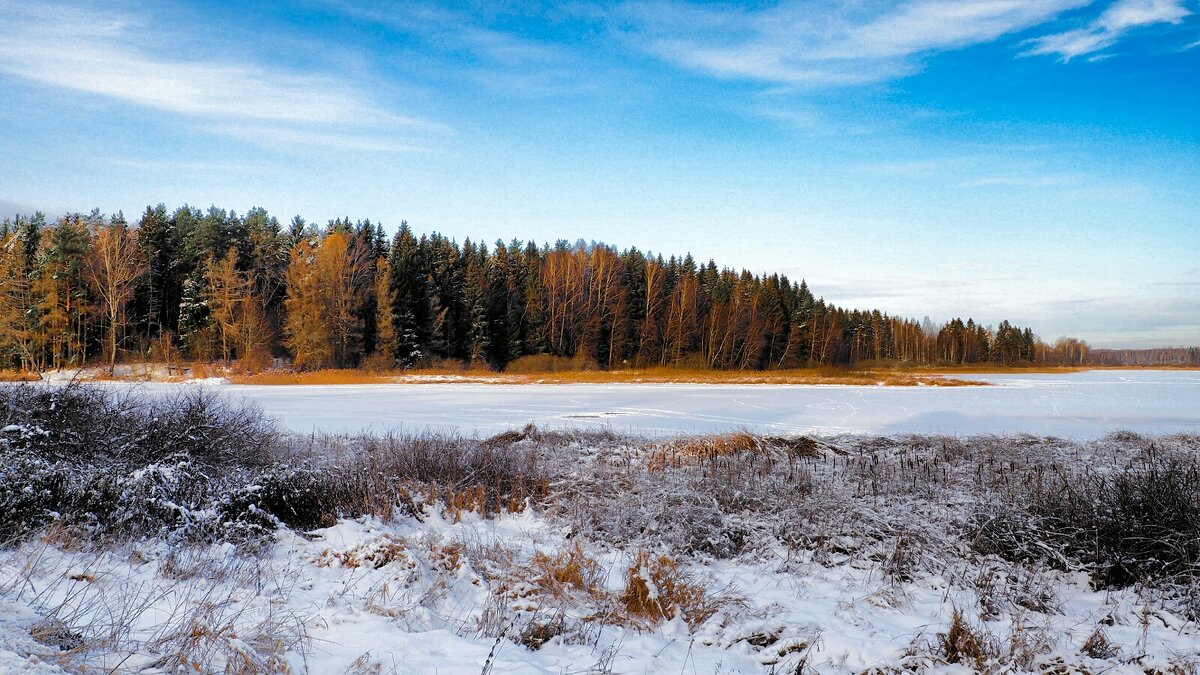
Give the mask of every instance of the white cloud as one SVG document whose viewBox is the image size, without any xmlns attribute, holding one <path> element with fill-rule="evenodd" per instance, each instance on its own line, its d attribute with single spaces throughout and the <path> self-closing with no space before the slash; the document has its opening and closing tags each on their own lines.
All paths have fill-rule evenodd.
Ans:
<svg viewBox="0 0 1200 675">
<path fill-rule="evenodd" d="M 1184 47 L 1182 51 L 1189 50 L 1200 46 L 1200 40 L 1189 44 Z"/>
<path fill-rule="evenodd" d="M 1066 174 L 1052 174 L 1048 175 L 1010 175 L 988 176 L 961 181 L 955 185 L 960 188 L 1017 187 L 1024 188 L 1042 188 L 1067 186 L 1079 183 L 1079 178 L 1075 176 Z"/>
<path fill-rule="evenodd" d="M 720 77 L 749 79 L 789 85 L 835 85 L 877 81 L 908 75 L 920 69 L 920 56 L 990 42 L 1002 36 L 1037 26 L 1067 10 L 1087 4 L 1091 0 L 909 0 L 889 6 L 851 2 L 842 4 L 788 3 L 761 10 L 700 7 L 671 0 L 626 5 L 620 18 L 632 40 L 664 59 Z"/>
<path fill-rule="evenodd" d="M 1031 42 L 1034 46 L 1025 54 L 1034 55 L 1058 55 L 1064 63 L 1076 57 L 1097 53 L 1114 45 L 1127 33 L 1137 28 L 1162 23 L 1176 25 L 1192 13 L 1185 7 L 1185 0 L 1116 0 L 1086 27 L 1075 29 L 1038 38 Z"/>
<path fill-rule="evenodd" d="M 439 130 L 439 125 L 395 114 L 376 105 L 352 87 L 332 75 L 296 72 L 257 64 L 215 58 L 169 59 L 138 46 L 152 39 L 164 40 L 130 16 L 98 13 L 62 6 L 37 4 L 20 5 L 0 2 L 0 13 L 6 17 L 6 37 L 0 44 L 0 71 L 32 82 L 98 95 L 152 109 L 200 119 L 260 125 L 262 132 L 310 133 L 313 140 L 332 135 L 328 129 L 351 127 L 384 129 L 401 127 L 416 130 Z"/>
<path fill-rule="evenodd" d="M 565 94 L 570 95 L 598 91 L 597 81 L 606 74 L 585 66 L 576 48 L 565 42 L 551 42 L 496 27 L 499 18 L 535 11 L 522 5 L 452 9 L 421 1 L 321 0 L 323 4 L 352 19 L 372 23 L 389 30 L 407 35 L 421 46 L 414 50 L 422 61 L 427 59 L 439 77 L 455 77 L 457 82 L 468 81 L 503 95 L 533 98 Z M 414 61 L 407 55 L 397 55 L 410 68 Z"/>
<path fill-rule="evenodd" d="M 432 152 L 431 148 L 416 144 L 392 140 L 383 135 L 365 135 L 350 133 L 334 133 L 282 127 L 266 128 L 249 125 L 233 125 L 216 126 L 215 130 L 221 133 L 248 141 L 284 148 L 292 148 L 298 146 L 319 146 L 339 150 L 365 152 L 390 153 L 425 153 Z"/>
</svg>

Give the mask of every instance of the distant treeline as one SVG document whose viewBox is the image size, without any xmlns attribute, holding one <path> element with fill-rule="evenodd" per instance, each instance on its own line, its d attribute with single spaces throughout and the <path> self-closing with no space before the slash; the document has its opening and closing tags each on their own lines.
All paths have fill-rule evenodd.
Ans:
<svg viewBox="0 0 1200 675">
<path fill-rule="evenodd" d="M 927 365 L 1049 363 L 1081 364 L 1096 356 L 1079 340 L 1062 340 L 1050 347 L 1028 329 L 1002 322 L 996 329 L 958 318 L 940 326 L 870 310 L 845 309 L 813 296 L 805 282 L 696 262 L 691 255 L 668 257 L 594 243 L 457 242 L 439 234 L 417 235 L 404 223 L 391 239 L 377 223 L 339 219 L 316 228 L 297 216 L 286 227 L 260 207 L 241 215 L 214 207 L 204 211 L 186 205 L 171 212 L 161 205 L 147 208 L 134 226 L 121 215 L 69 214 L 50 223 L 41 213 L 4 220 L 0 227 L 0 366 L 36 370 L 124 359 L 238 361 L 258 369 L 282 357 L 298 368 L 444 366 L 454 362 L 503 369 L 523 357 L 527 367 L 557 368 L 674 366 L 709 369 L 766 369 L 881 362 Z"/>
<path fill-rule="evenodd" d="M 1123 349 L 1092 349 L 1087 355 L 1087 364 L 1097 365 L 1145 366 L 1149 367 L 1160 366 L 1174 367 L 1185 366 L 1200 366 L 1200 348 L 1194 347 L 1175 347 L 1171 348 Z"/>
</svg>

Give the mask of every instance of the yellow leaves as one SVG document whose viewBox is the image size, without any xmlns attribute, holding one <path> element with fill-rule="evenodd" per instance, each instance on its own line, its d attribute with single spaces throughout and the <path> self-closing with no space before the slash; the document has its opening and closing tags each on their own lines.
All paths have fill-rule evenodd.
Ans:
<svg viewBox="0 0 1200 675">
<path fill-rule="evenodd" d="M 288 291 L 286 333 L 285 344 L 293 354 L 295 365 L 304 369 L 348 365 L 357 354 L 362 332 L 362 309 L 371 272 L 369 248 L 359 239 L 335 230 L 329 234 L 316 246 L 303 239 L 293 248 L 286 276 Z"/>
</svg>

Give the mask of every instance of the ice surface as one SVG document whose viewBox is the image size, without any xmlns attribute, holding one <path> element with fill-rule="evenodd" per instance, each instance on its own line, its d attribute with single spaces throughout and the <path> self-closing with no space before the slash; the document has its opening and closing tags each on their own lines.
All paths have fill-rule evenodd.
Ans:
<svg viewBox="0 0 1200 675">
<path fill-rule="evenodd" d="M 286 427 L 297 432 L 327 432 L 451 430 L 487 435 L 533 422 L 543 428 L 606 427 L 615 431 L 654 435 L 713 432 L 745 429 L 762 433 L 866 433 L 1027 434 L 1090 438 L 1121 428 L 1141 433 L 1200 432 L 1200 371 L 1124 371 L 1110 370 L 1059 374 L 1013 374 L 970 376 L 993 384 L 988 387 L 911 387 L 776 385 L 623 384 L 509 385 L 452 383 L 424 384 L 311 386 L 213 386 L 213 390 L 257 404 Z M 155 394 L 177 391 L 181 385 L 150 384 L 146 389 Z"/>
</svg>

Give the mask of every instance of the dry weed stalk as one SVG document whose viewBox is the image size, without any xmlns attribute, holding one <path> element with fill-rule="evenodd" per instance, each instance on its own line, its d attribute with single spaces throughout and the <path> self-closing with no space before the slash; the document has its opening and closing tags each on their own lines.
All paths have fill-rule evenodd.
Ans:
<svg viewBox="0 0 1200 675">
<path fill-rule="evenodd" d="M 760 450 L 760 445 L 757 438 L 745 431 L 732 434 L 694 437 L 676 440 L 664 444 L 651 454 L 646 464 L 648 471 L 657 472 L 669 468 L 675 468 L 687 465 L 702 464 L 722 458 L 735 457 Z"/>
<path fill-rule="evenodd" d="M 937 634 L 937 644 L 941 655 L 947 663 L 967 665 L 979 672 L 987 670 L 999 657 L 1000 651 L 995 639 L 985 631 L 970 624 L 964 617 L 961 611 L 957 608 L 953 610 L 951 621 L 946 632 Z"/>
<path fill-rule="evenodd" d="M 595 594 L 601 579 L 600 565 L 588 556 L 580 543 L 576 542 L 573 546 L 565 548 L 551 555 L 539 551 L 534 553 L 531 560 L 531 566 L 535 573 L 534 581 L 542 591 L 559 598 L 574 591 L 579 591 L 589 594 Z"/>
<path fill-rule="evenodd" d="M 694 628 L 716 614 L 722 604 L 719 599 L 710 596 L 703 584 L 686 571 L 675 559 L 665 555 L 656 556 L 644 551 L 638 551 L 634 557 L 625 574 L 626 587 L 619 599 L 628 616 L 635 620 L 647 620 L 654 622 L 680 617 Z"/>
</svg>

